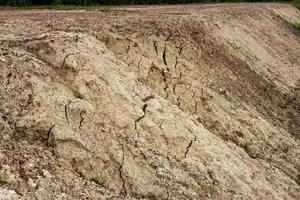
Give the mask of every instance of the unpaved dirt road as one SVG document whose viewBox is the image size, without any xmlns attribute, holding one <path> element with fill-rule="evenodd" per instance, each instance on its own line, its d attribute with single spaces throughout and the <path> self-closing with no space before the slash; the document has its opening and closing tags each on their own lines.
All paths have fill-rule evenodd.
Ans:
<svg viewBox="0 0 300 200">
<path fill-rule="evenodd" d="M 294 7 L 284 4 L 228 4 L 224 5 L 207 5 L 132 7 L 102 11 L 0 11 L 0 22 L 0 199 L 271 199 L 300 199 L 300 142 L 300 103 L 299 99 L 300 79 L 300 36 L 289 23 L 300 22 L 300 12 Z"/>
</svg>

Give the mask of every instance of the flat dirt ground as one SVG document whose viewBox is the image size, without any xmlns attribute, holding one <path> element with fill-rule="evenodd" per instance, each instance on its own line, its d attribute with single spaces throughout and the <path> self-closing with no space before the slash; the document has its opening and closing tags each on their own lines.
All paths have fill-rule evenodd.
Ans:
<svg viewBox="0 0 300 200">
<path fill-rule="evenodd" d="M 196 199 L 232 199 L 299 200 L 300 193 L 300 35 L 291 24 L 300 22 L 300 11 L 288 4 L 219 4 L 214 5 L 146 6 L 125 7 L 94 11 L 2 10 L 0 16 L 0 199 L 147 199 Z"/>
</svg>

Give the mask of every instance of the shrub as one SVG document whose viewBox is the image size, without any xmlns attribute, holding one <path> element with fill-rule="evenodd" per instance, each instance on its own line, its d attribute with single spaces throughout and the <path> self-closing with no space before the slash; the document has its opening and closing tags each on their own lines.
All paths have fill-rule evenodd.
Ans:
<svg viewBox="0 0 300 200">
<path fill-rule="evenodd" d="M 11 5 L 18 7 L 23 7 L 31 5 L 31 1 L 29 0 L 10 0 L 9 3 Z"/>
<path fill-rule="evenodd" d="M 59 0 L 55 2 L 57 3 L 56 4 L 72 5 L 83 5 L 83 6 L 87 5 L 91 5 L 91 0 Z"/>
<path fill-rule="evenodd" d="M 34 5 L 48 5 L 52 4 L 57 0 L 30 0 L 31 4 Z"/>
</svg>

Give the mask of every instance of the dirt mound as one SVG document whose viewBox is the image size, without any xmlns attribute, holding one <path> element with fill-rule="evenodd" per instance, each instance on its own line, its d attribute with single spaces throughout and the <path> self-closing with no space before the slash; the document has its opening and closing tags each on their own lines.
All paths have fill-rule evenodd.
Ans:
<svg viewBox="0 0 300 200">
<path fill-rule="evenodd" d="M 300 195 L 300 142 L 300 106 L 299 95 L 300 73 L 300 37 L 287 22 L 300 22 L 300 12 L 291 6 L 283 4 L 236 4 L 232 5 L 139 7 L 111 10 L 107 12 L 61 11 L 0 11 L 0 128 L 1 138 L 0 199 L 298 199 Z"/>
</svg>

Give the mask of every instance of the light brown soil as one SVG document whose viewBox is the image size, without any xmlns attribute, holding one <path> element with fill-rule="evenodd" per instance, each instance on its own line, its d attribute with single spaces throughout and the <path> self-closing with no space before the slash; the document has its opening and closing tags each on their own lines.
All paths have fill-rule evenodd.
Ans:
<svg viewBox="0 0 300 200">
<path fill-rule="evenodd" d="M 104 11 L 0 11 L 0 165 L 0 199 L 299 199 L 300 195 L 300 99 L 300 36 L 289 23 L 300 21 L 300 12 L 294 7 L 284 4 L 228 4 L 224 5 L 209 5 L 129 7 Z"/>
</svg>

